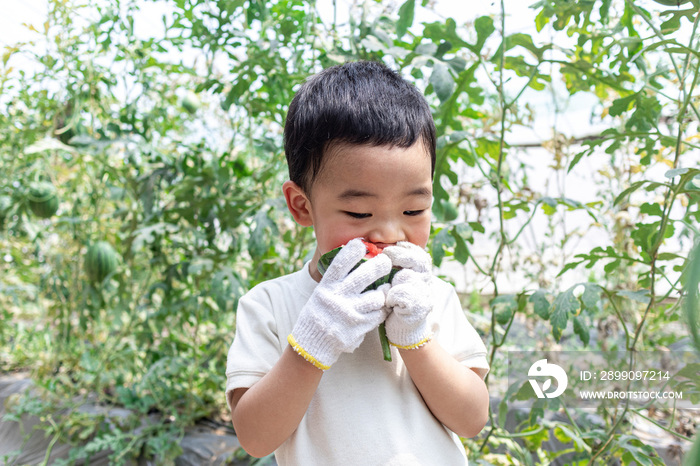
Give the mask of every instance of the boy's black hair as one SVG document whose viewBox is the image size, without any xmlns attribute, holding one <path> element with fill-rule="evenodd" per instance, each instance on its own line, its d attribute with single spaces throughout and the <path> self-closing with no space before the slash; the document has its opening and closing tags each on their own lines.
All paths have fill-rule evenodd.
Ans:
<svg viewBox="0 0 700 466">
<path fill-rule="evenodd" d="M 284 146 L 291 179 L 306 192 L 310 191 L 311 181 L 319 174 L 324 154 L 332 143 L 368 144 L 374 146 L 387 145 L 408 148 L 420 139 L 431 157 L 431 169 L 434 174 L 436 151 L 436 132 L 430 109 L 423 95 L 411 84 L 380 62 L 360 61 L 330 67 L 312 77 L 302 85 L 290 104 L 284 130 Z"/>
</svg>

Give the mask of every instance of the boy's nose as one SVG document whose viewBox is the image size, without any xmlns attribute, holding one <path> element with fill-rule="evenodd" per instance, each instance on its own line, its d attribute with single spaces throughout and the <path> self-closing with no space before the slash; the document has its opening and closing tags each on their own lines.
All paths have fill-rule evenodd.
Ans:
<svg viewBox="0 0 700 466">
<path fill-rule="evenodd" d="M 397 225 L 393 223 L 384 223 L 372 229 L 366 237 L 370 242 L 374 243 L 381 248 L 396 244 L 397 242 L 405 240 L 402 229 Z"/>
</svg>

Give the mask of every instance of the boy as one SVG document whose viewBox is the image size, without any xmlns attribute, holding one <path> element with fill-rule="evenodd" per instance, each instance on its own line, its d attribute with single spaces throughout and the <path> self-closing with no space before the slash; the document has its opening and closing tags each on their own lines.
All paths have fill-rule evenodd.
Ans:
<svg viewBox="0 0 700 466">
<path fill-rule="evenodd" d="M 359 62 L 328 68 L 304 83 L 290 105 L 285 126 L 285 148 L 291 179 L 282 185 L 287 205 L 297 224 L 314 227 L 317 247 L 311 260 L 295 273 L 260 284 L 240 299 L 235 339 L 228 354 L 226 393 L 235 430 L 245 451 L 260 458 L 274 451 L 279 465 L 454 465 L 468 462 L 457 434 L 467 437 L 476 436 L 488 420 L 488 395 L 483 379 L 488 370 L 485 346 L 465 317 L 453 287 L 431 275 L 432 261 L 424 249 L 429 239 L 435 150 L 435 129 L 430 110 L 422 95 L 410 84 L 380 63 Z M 377 327 L 383 321 L 392 347 L 392 362 L 383 361 Z M 322 278 L 316 266 L 321 255 L 345 244 Z M 368 285 L 389 273 L 392 266 L 402 267 L 390 284 L 363 293 Z M 375 244 L 382 252 L 351 272 L 367 251 L 360 238 Z"/>
</svg>

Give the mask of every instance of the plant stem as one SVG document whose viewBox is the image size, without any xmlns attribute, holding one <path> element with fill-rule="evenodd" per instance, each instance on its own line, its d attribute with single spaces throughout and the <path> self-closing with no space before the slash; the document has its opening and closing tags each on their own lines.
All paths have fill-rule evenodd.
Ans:
<svg viewBox="0 0 700 466">
<path fill-rule="evenodd" d="M 390 362 L 392 361 L 391 349 L 386 333 L 385 323 L 381 323 L 378 328 L 380 341 L 381 343 L 383 355 L 384 360 Z"/>
<path fill-rule="evenodd" d="M 505 146 L 505 120 L 508 107 L 505 100 L 504 83 L 505 59 L 506 40 L 505 31 L 505 9 L 504 0 L 500 0 L 501 28 L 501 46 L 502 50 L 500 61 L 499 83 L 497 87 L 501 108 L 499 154 L 496 172 L 495 186 L 497 191 L 500 240 L 497 250 L 494 255 L 492 264 L 488 274 L 493 285 L 494 289 L 494 298 L 498 296 L 498 286 L 496 278 L 496 270 L 499 257 L 506 242 L 505 234 L 503 204 L 501 194 L 502 187 L 500 179 Z M 507 331 L 500 344 L 496 341 L 496 334 L 495 329 L 497 328 L 496 315 L 492 309 L 491 316 L 491 326 L 492 346 L 489 361 L 492 365 L 498 348 L 506 339 Z M 490 437 L 496 428 L 493 417 L 493 411 L 489 408 L 489 419 L 491 424 L 491 428 L 480 447 L 480 452 L 484 450 Z M 485 379 L 485 383 L 488 383 L 488 373 Z"/>
<path fill-rule="evenodd" d="M 667 188 L 664 198 L 664 207 L 662 213 L 659 230 L 650 251 L 650 300 L 639 323 L 636 328 L 632 342 L 627 347 L 628 351 L 633 352 L 640 337 L 649 313 L 655 306 L 657 302 L 655 294 L 655 285 L 657 269 L 657 261 L 659 250 L 665 239 L 665 233 L 667 229 L 673 204 L 680 184 L 675 186 L 671 183 Z M 679 102 L 683 102 L 677 116 L 678 128 L 673 168 L 677 168 L 679 164 L 682 148 L 684 129 L 684 118 L 689 107 L 693 108 L 690 102 L 690 97 L 698 81 L 698 67 L 696 66 L 690 88 L 686 90 L 684 84 L 685 73 L 681 74 L 672 54 L 670 58 L 680 82 L 680 95 Z M 608 439 L 592 457 L 591 462 L 595 461 L 607 447 L 613 438 L 614 434 L 629 408 L 629 400 L 627 400 L 623 412 L 609 431 Z M 639 10 L 631 0 L 625 2 L 641 17 L 645 20 L 659 38 L 663 40 L 663 35 L 653 24 L 648 17 Z M 697 30 L 699 15 L 696 15 L 693 31 Z M 691 35 L 691 47 L 693 39 Z"/>
<path fill-rule="evenodd" d="M 579 437 L 583 437 L 583 433 L 571 415 L 565 404 L 561 401 L 561 405 L 571 425 L 576 431 L 579 436 Z M 591 452 L 591 448 L 586 444 L 584 442 L 584 446 L 585 444 L 587 448 L 586 448 L 589 453 Z"/>
<path fill-rule="evenodd" d="M 652 423 L 656 426 L 671 434 L 680 439 L 686 441 L 691 442 L 694 440 L 687 437 L 667 427 L 666 427 L 647 416 L 643 414 L 637 409 L 633 409 L 632 412 L 638 415 L 644 419 Z"/>
<path fill-rule="evenodd" d="M 622 316 L 620 311 L 615 303 L 611 292 L 605 288 L 602 288 L 604 292 L 607 296 L 610 303 L 622 326 L 625 333 L 626 339 L 626 347 L 630 347 L 630 339 L 631 337 L 628 329 L 625 323 L 625 319 Z"/>
<path fill-rule="evenodd" d="M 51 453 L 55 445 L 61 436 L 60 433 L 56 433 L 52 438 L 52 439 L 47 447 L 45 455 L 44 460 L 42 463 L 42 466 L 48 465 Z"/>
</svg>

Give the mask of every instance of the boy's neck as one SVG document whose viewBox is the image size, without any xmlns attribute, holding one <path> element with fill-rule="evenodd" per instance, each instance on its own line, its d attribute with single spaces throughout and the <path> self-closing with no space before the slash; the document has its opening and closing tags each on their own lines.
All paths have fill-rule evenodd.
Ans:
<svg viewBox="0 0 700 466">
<path fill-rule="evenodd" d="M 318 261 L 320 258 L 320 254 L 317 248 L 308 266 L 309 268 L 309 272 L 311 276 L 316 282 L 320 282 L 322 277 L 317 267 Z"/>
</svg>

